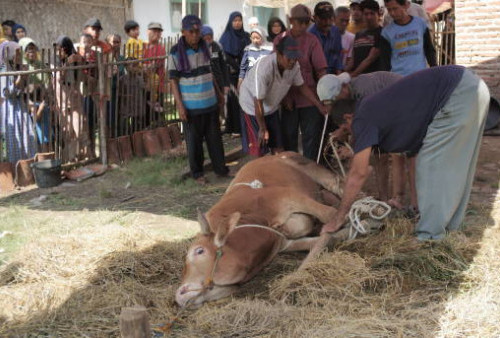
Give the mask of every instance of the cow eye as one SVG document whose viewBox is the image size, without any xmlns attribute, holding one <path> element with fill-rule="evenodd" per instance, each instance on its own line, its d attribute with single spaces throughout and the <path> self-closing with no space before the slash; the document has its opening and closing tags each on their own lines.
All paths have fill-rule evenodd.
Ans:
<svg viewBox="0 0 500 338">
<path fill-rule="evenodd" d="M 196 254 L 194 255 L 199 255 L 203 254 L 205 250 L 204 249 L 203 247 L 200 247 L 196 248 L 194 252 Z"/>
</svg>

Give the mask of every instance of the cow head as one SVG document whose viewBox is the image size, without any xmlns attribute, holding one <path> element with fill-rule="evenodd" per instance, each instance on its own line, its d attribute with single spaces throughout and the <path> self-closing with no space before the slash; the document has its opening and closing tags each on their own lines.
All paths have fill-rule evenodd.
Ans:
<svg viewBox="0 0 500 338">
<path fill-rule="evenodd" d="M 183 307 L 187 305 L 198 305 L 206 301 L 213 300 L 225 297 L 232 293 L 237 289 L 236 284 L 244 280 L 247 274 L 247 270 L 245 266 L 241 264 L 232 247 L 224 247 L 226 241 L 230 232 L 230 230 L 215 234 L 211 230 L 210 226 L 202 214 L 198 211 L 198 219 L 201 229 L 201 233 L 189 248 L 186 256 L 185 267 L 183 273 L 182 283 L 176 293 L 176 302 Z M 218 249 L 223 254 L 217 259 Z M 231 218 L 236 221 L 240 218 L 235 216 Z M 234 229 L 236 223 L 229 228 Z"/>
</svg>

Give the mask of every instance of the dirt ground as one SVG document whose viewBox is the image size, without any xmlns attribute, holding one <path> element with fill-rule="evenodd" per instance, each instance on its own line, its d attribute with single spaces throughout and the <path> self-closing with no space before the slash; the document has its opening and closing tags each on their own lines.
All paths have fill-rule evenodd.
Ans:
<svg viewBox="0 0 500 338">
<path fill-rule="evenodd" d="M 31 187 L 0 197 L 0 232 L 9 230 L 13 234 L 0 240 L 0 247 L 6 250 L 0 254 L 0 336 L 33 335 L 40 336 L 114 336 L 118 335 L 117 318 L 121 306 L 145 303 L 151 309 L 153 324 L 172 317 L 177 311 L 173 305 L 173 292 L 179 281 L 183 255 L 191 237 L 197 232 L 196 209 L 206 210 L 218 200 L 229 183 L 229 179 L 208 175 L 209 185 L 201 188 L 191 180 L 180 180 L 180 173 L 185 170 L 185 159 L 146 159 L 111 171 L 102 176 L 79 183 L 68 182 L 56 188 L 42 189 Z M 225 309 L 230 313 L 238 312 L 253 318 L 258 315 L 258 311 L 250 310 L 250 304 L 263 304 L 270 311 L 281 312 L 279 302 L 269 303 L 269 293 L 275 278 L 294 272 L 304 254 L 281 254 L 262 275 L 248 283 L 237 297 L 238 302 L 206 307 L 193 315 L 199 324 L 181 320 L 176 336 L 260 336 L 267 331 L 251 334 L 248 327 L 237 329 L 243 318 L 233 319 L 227 327 L 204 322 L 214 320 L 207 312 L 216 307 Z M 481 234 L 485 227 L 498 227 L 500 222 L 499 184 L 500 170 L 500 137 L 484 137 L 465 225 L 473 229 L 464 235 L 474 239 L 474 252 L 478 251 L 482 244 Z M 434 318 L 423 324 L 408 325 L 414 332 L 409 336 L 427 336 L 437 332 L 442 336 L 484 335 L 484 319 L 474 317 L 476 327 L 471 332 L 459 325 L 455 328 L 450 323 L 468 317 L 451 309 L 447 325 L 436 323 Z M 481 315 L 494 323 L 488 327 L 487 336 L 498 336 L 498 310 Z M 344 252 L 358 252 L 363 257 L 368 256 L 366 249 L 355 243 L 344 248 Z M 439 288 L 458 288 L 463 277 L 452 275 L 451 282 Z M 406 336 L 405 331 L 385 331 L 381 327 L 378 336 Z M 150 261 L 166 255 L 172 260 L 152 267 Z M 147 270 L 147 277 L 131 274 L 139 265 Z M 467 264 L 483 259 L 468 250 Z M 230 164 L 234 171 L 249 159 L 243 159 Z M 433 300 L 422 295 L 422 307 L 431 305 Z M 294 326 L 294 334 L 305 334 L 310 331 Z M 435 290 L 418 289 L 418 294 L 433 294 Z M 484 263 L 479 269 L 491 270 L 489 263 Z M 493 303 L 500 301 L 500 294 L 495 293 Z M 346 329 L 345 334 L 352 336 L 357 334 Z M 500 237 L 488 238 L 499 244 Z M 314 331 L 313 336 L 321 336 L 321 331 Z M 99 302 L 99 298 L 106 298 L 106 303 Z M 482 308 L 472 302 L 469 306 Z"/>
</svg>

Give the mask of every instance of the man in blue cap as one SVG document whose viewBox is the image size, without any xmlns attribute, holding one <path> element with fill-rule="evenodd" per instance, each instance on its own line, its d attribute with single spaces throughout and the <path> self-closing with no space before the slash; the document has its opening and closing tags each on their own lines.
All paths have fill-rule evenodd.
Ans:
<svg viewBox="0 0 500 338">
<path fill-rule="evenodd" d="M 182 36 L 177 44 L 171 48 L 168 64 L 170 82 L 175 99 L 180 119 L 183 121 L 190 168 L 192 176 L 198 184 L 207 184 L 203 169 L 204 156 L 203 149 L 203 140 L 205 139 L 208 151 L 215 173 L 220 176 L 227 176 L 229 171 L 224 161 L 224 152 L 218 116 L 218 104 L 223 98 L 216 84 L 210 67 L 211 56 L 208 46 L 201 38 L 201 21 L 196 15 L 188 15 L 182 19 Z"/>
</svg>

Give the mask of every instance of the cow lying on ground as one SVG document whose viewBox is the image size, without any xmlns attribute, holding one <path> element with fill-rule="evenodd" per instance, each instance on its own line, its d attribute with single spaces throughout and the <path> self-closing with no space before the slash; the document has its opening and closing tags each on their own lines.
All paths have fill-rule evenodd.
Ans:
<svg viewBox="0 0 500 338">
<path fill-rule="evenodd" d="M 274 156 L 266 156 L 250 162 L 242 167 L 220 200 L 205 215 L 199 214 L 201 233 L 188 249 L 182 282 L 176 293 L 176 301 L 180 306 L 197 305 L 207 301 L 225 297 L 234 292 L 238 285 L 251 279 L 280 252 L 309 250 L 315 244 L 319 237 L 304 237 L 313 234 L 315 222 L 326 223 L 334 216 L 336 209 L 323 203 L 325 197 L 324 190 L 339 197 L 341 196 L 341 180 L 331 172 L 296 153 L 287 152 Z M 338 233 L 335 237 L 343 237 L 346 233 Z"/>
</svg>

